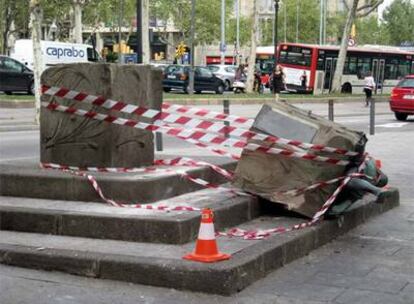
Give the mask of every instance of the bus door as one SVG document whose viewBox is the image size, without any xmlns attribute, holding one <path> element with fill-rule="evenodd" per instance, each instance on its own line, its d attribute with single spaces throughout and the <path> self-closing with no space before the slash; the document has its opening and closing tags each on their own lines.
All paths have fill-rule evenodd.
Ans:
<svg viewBox="0 0 414 304">
<path fill-rule="evenodd" d="M 384 73 L 385 61 L 384 59 L 373 59 L 372 68 L 373 77 L 376 84 L 376 88 L 375 91 L 377 92 L 378 89 L 380 89 L 382 94 L 383 90 Z"/>
<path fill-rule="evenodd" d="M 330 91 L 332 86 L 332 82 L 336 66 L 337 60 L 337 58 L 326 58 L 325 61 L 325 72 L 324 89 Z"/>
</svg>

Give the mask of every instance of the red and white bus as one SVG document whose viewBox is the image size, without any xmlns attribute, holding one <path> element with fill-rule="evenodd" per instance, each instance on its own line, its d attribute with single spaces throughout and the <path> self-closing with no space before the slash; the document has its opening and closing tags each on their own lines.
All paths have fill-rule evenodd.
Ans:
<svg viewBox="0 0 414 304">
<path fill-rule="evenodd" d="M 364 82 L 363 80 L 368 71 L 372 73 L 377 84 L 377 92 L 382 93 L 390 93 L 392 88 L 397 84 L 399 80 L 406 75 L 414 73 L 414 53 L 400 50 L 392 47 L 380 47 L 371 46 L 367 47 L 348 47 L 347 55 L 342 80 L 342 92 L 347 93 L 363 93 Z M 306 44 L 286 43 L 279 44 L 278 62 L 284 69 L 288 89 L 300 92 L 324 92 L 330 91 L 339 51 L 339 46 L 323 46 Z M 306 72 L 306 87 L 302 86 L 301 77 Z"/>
</svg>

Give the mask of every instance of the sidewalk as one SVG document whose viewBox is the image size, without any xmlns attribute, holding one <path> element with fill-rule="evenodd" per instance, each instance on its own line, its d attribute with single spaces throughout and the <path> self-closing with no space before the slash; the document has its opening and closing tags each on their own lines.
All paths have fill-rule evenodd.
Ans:
<svg viewBox="0 0 414 304">
<path fill-rule="evenodd" d="M 391 185 L 398 186 L 401 192 L 401 206 L 353 230 L 348 234 L 275 272 L 232 297 L 215 296 L 125 283 L 84 278 L 53 272 L 48 272 L 0 266 L 0 304 L 28 303 L 34 304 L 75 303 L 192 303 L 252 303 L 319 304 L 323 303 L 346 304 L 393 303 L 414 304 L 414 190 L 412 186 L 412 180 L 414 164 L 412 138 L 412 131 L 398 132 L 390 131 L 369 138 L 367 149 L 372 155 L 382 160 L 384 170 L 389 176 Z M 334 111 L 338 116 L 349 115 L 368 115 L 368 110 L 361 103 L 337 104 Z M 7 113 L 1 110 L 0 121 L 9 117 L 29 119 L 34 115 L 34 109 L 8 109 Z M 260 105 L 234 105 L 230 110 L 232 114 L 254 117 L 255 113 L 260 109 Z M 327 115 L 327 104 L 301 104 L 299 106 L 318 114 Z M 377 104 L 378 113 L 390 113 L 386 103 Z M 210 109 L 222 110 L 221 106 L 205 106 Z M 199 155 L 199 150 L 194 149 L 193 155 Z"/>
<path fill-rule="evenodd" d="M 231 94 L 215 95 L 211 94 L 205 95 L 194 95 L 193 97 L 183 94 L 176 94 L 177 96 L 170 96 L 173 94 L 164 95 L 164 102 L 175 104 L 190 105 L 200 106 L 209 105 L 221 105 L 224 100 L 229 100 L 231 104 L 247 105 L 262 104 L 268 102 L 274 102 L 274 98 L 272 94 L 256 95 L 247 95 L 243 97 L 238 97 L 238 95 Z M 358 102 L 363 103 L 365 97 L 360 95 L 340 96 L 314 96 L 310 95 L 307 97 L 302 95 L 299 97 L 295 97 L 295 95 L 281 94 L 279 98 L 293 104 L 310 103 L 320 103 L 327 104 L 329 100 L 334 100 L 335 103 L 347 103 Z M 34 100 L 30 99 L 13 99 L 13 96 L 0 95 L 0 108 L 30 108 L 34 107 Z M 378 103 L 388 102 L 390 96 L 384 95 L 373 96 Z"/>
<path fill-rule="evenodd" d="M 226 297 L 179 291 L 169 289 L 79 277 L 59 273 L 0 266 L 0 304 L 47 304 L 61 303 L 65 304 L 144 303 L 191 303 L 202 304 L 220 303 L 254 304 L 258 303 L 299 304 L 320 304 L 324 303 L 345 304 L 414 304 L 414 189 L 412 185 L 414 162 L 411 136 L 405 132 L 385 132 L 369 138 L 367 149 L 372 155 L 382 160 L 383 168 L 390 178 L 390 184 L 399 187 L 401 192 L 401 206 L 384 214 L 353 230 L 348 234 L 300 259 L 287 265 L 232 297 Z"/>
</svg>

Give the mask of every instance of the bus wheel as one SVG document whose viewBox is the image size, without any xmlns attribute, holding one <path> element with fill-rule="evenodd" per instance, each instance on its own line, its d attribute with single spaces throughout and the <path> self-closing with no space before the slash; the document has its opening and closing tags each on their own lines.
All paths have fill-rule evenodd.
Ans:
<svg viewBox="0 0 414 304">
<path fill-rule="evenodd" d="M 350 94 L 352 94 L 352 87 L 350 83 L 347 83 L 343 84 L 341 91 L 341 93 Z"/>
</svg>

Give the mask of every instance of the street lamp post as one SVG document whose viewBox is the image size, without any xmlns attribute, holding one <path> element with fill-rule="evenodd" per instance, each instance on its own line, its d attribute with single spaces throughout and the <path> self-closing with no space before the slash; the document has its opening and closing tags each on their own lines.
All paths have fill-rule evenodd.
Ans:
<svg viewBox="0 0 414 304">
<path fill-rule="evenodd" d="M 279 0 L 274 0 L 274 9 L 275 13 L 274 20 L 274 60 L 273 81 L 273 88 L 275 93 L 276 84 L 276 81 L 275 72 L 277 64 L 277 55 L 278 35 L 278 16 L 279 4 Z"/>
</svg>

